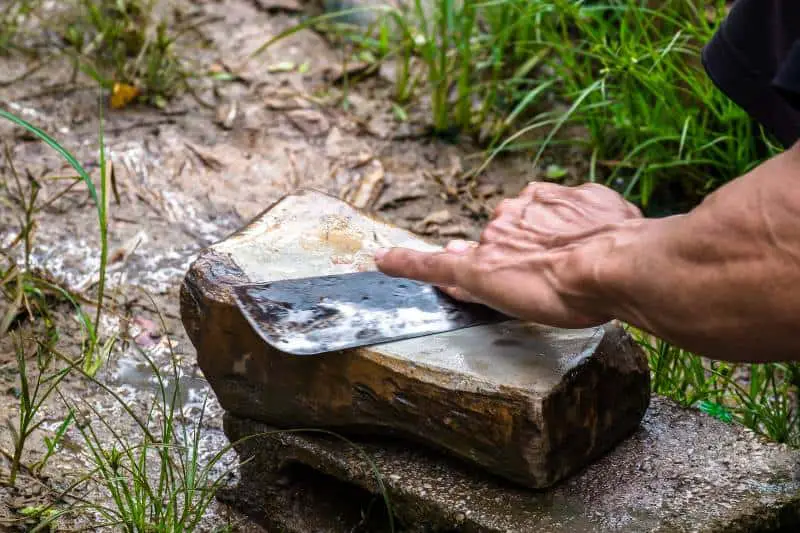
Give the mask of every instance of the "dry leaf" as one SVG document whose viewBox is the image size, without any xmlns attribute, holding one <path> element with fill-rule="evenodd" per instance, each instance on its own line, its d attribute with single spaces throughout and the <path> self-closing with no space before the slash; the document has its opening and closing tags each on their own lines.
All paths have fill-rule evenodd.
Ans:
<svg viewBox="0 0 800 533">
<path fill-rule="evenodd" d="M 131 85 L 117 82 L 113 85 L 110 104 L 113 109 L 119 109 L 123 108 L 140 95 L 139 89 Z"/>
<path fill-rule="evenodd" d="M 216 112 L 215 122 L 225 129 L 229 130 L 233 128 L 233 125 L 238 115 L 238 104 L 234 101 L 232 102 L 223 104 L 217 107 Z"/>
<path fill-rule="evenodd" d="M 377 210 L 382 210 L 396 207 L 407 202 L 427 197 L 431 194 L 428 184 L 423 180 L 404 182 L 395 180 L 392 185 L 381 198 L 377 206 Z"/>
<path fill-rule="evenodd" d="M 109 264 L 113 265 L 117 263 L 124 263 L 137 248 L 148 241 L 148 236 L 142 229 L 139 232 L 121 246 L 110 252 L 108 260 Z"/>
<path fill-rule="evenodd" d="M 377 200 L 381 193 L 385 182 L 384 169 L 380 161 L 374 160 L 366 169 L 364 173 L 360 178 L 357 185 L 347 195 L 345 199 L 355 207 L 361 209 L 371 209 L 373 205 Z"/>
<path fill-rule="evenodd" d="M 350 169 L 359 167 L 371 161 L 374 156 L 372 151 L 366 143 L 356 138 L 349 136 L 343 136 L 340 129 L 334 126 L 331 129 L 325 141 L 325 153 L 327 157 L 335 160 L 343 166 Z"/>
<path fill-rule="evenodd" d="M 296 110 L 287 113 L 287 116 L 292 123 L 305 134 L 311 136 L 318 136 L 327 133 L 330 128 L 330 123 L 323 113 L 313 110 Z"/>
<path fill-rule="evenodd" d="M 308 108 L 310 104 L 308 95 L 294 88 L 284 87 L 277 88 L 269 87 L 262 93 L 262 100 L 267 108 L 275 110 L 284 110 Z"/>
<path fill-rule="evenodd" d="M 213 156 L 205 152 L 204 152 L 187 142 L 186 141 L 185 146 L 197 156 L 206 167 L 213 171 L 221 171 L 225 166 L 220 160 Z"/>
</svg>

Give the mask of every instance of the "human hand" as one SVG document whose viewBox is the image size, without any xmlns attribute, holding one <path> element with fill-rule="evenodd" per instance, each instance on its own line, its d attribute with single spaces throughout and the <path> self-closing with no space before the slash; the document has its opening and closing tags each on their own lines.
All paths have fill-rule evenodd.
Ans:
<svg viewBox="0 0 800 533">
<path fill-rule="evenodd" d="M 428 253 L 399 248 L 379 251 L 376 255 L 376 263 L 379 269 L 388 275 L 413 279 L 434 284 L 453 297 L 461 300 L 479 302 L 518 318 L 559 327 L 586 327 L 603 323 L 609 320 L 603 304 L 602 292 L 595 284 L 594 266 L 613 246 L 613 230 L 626 221 L 642 218 L 640 211 L 611 189 L 595 184 L 567 187 L 549 183 L 533 182 L 515 198 L 502 201 L 495 211 L 493 219 L 482 232 L 479 242 L 452 241 L 443 252 Z"/>
</svg>

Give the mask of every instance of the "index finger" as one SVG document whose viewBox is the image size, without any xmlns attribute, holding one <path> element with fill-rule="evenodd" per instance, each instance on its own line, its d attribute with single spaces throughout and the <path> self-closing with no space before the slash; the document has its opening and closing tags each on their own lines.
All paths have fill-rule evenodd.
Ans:
<svg viewBox="0 0 800 533">
<path fill-rule="evenodd" d="M 457 280 L 461 277 L 460 273 L 469 266 L 468 259 L 470 252 L 456 254 L 447 252 L 423 252 L 402 248 L 393 248 L 389 250 L 379 250 L 374 257 L 379 270 L 390 276 L 407 278 L 437 285 L 445 285 L 449 286 L 458 285 Z"/>
</svg>

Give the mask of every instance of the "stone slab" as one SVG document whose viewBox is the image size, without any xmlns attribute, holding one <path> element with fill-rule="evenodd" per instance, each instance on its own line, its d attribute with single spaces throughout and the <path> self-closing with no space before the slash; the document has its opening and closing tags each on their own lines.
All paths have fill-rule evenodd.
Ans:
<svg viewBox="0 0 800 533">
<path fill-rule="evenodd" d="M 562 330 L 517 322 L 477 327 L 433 336 L 310 357 L 298 357 L 279 352 L 262 341 L 236 307 L 231 292 L 232 285 L 375 269 L 371 256 L 378 247 L 391 244 L 429 250 L 437 248 L 407 232 L 374 219 L 336 199 L 313 191 L 302 191 L 280 200 L 238 233 L 204 251 L 189 270 L 181 291 L 181 314 L 186 329 L 198 352 L 198 362 L 223 407 L 231 414 L 285 428 L 310 427 L 335 429 L 352 433 L 395 433 L 444 451 L 518 483 L 537 488 L 549 486 L 601 456 L 637 427 L 649 402 L 649 373 L 645 356 L 618 324 L 580 330 Z"/>
<path fill-rule="evenodd" d="M 700 532 L 752 533 L 800 530 L 800 453 L 785 446 L 769 443 L 740 427 L 728 425 L 698 412 L 682 408 L 665 399 L 654 397 L 639 429 L 606 456 L 552 489 L 541 491 L 525 490 L 419 447 L 400 442 L 356 440 L 358 448 L 322 434 L 277 433 L 239 442 L 236 447 L 242 459 L 251 461 L 242 466 L 240 494 L 246 494 L 248 512 L 262 511 L 283 531 L 341 533 L 352 531 L 388 531 L 388 519 L 376 512 L 382 500 L 373 468 L 377 469 L 398 519 L 398 531 L 453 531 L 476 533 Z M 225 420 L 226 434 L 235 442 L 246 436 L 274 430 L 270 426 L 228 415 Z M 363 509 L 372 508 L 370 526 L 365 529 L 354 507 L 360 489 Z M 310 469 L 320 474 L 316 477 L 309 474 Z M 298 471 L 296 464 L 306 465 Z"/>
</svg>

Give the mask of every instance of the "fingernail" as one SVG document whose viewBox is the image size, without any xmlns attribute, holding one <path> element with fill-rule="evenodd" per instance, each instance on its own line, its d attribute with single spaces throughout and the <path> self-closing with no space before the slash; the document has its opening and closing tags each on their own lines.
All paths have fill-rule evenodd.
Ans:
<svg viewBox="0 0 800 533">
<path fill-rule="evenodd" d="M 374 257 L 374 258 L 376 262 L 380 262 L 383 258 L 388 252 L 389 250 L 385 248 L 380 248 L 375 252 Z"/>
</svg>

